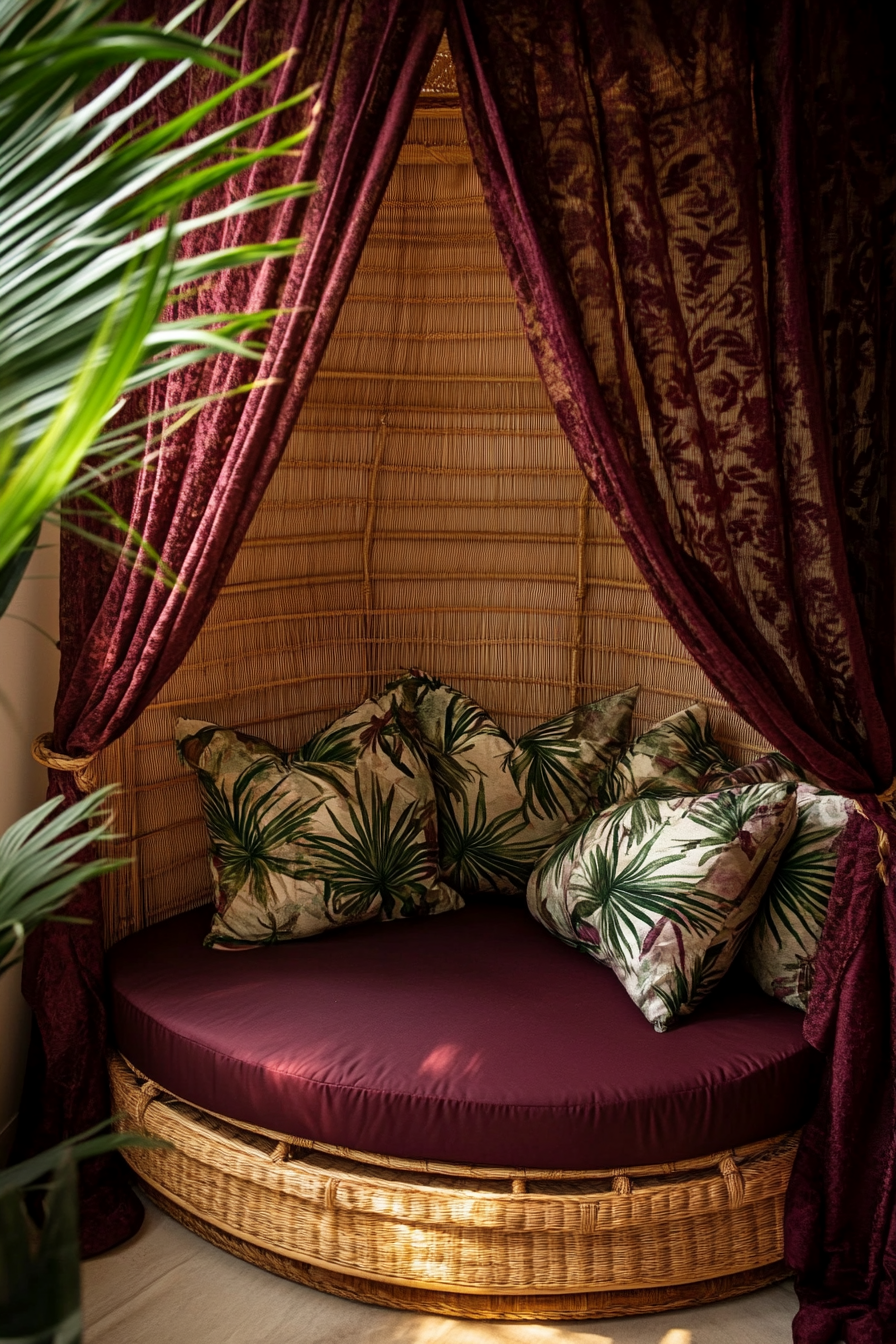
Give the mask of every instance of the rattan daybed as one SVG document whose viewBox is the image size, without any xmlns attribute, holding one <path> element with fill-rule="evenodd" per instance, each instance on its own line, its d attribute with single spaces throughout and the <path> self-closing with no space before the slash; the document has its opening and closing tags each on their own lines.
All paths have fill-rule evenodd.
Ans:
<svg viewBox="0 0 896 1344">
<path fill-rule="evenodd" d="M 611 1314 L 720 1296 L 780 1276 L 782 1204 L 797 1130 L 812 1107 L 816 1055 L 803 1042 L 800 1015 L 761 994 L 745 978 L 728 982 L 687 1026 L 665 1037 L 655 1034 L 612 973 L 547 936 L 519 905 L 492 904 L 422 921 L 362 924 L 330 936 L 234 956 L 201 947 L 208 916 L 202 909 L 155 926 L 117 945 L 110 959 L 115 1034 L 121 1052 L 111 1065 L 116 1104 L 134 1123 L 175 1142 L 176 1154 L 137 1149 L 130 1158 L 151 1196 L 205 1235 L 252 1261 L 353 1296 L 461 1313 L 508 1316 Z"/>
<path fill-rule="evenodd" d="M 126 1156 L 153 1200 L 205 1238 L 274 1272 L 350 1298 L 464 1316 L 558 1319 L 653 1311 L 744 1292 L 782 1276 L 782 1209 L 798 1128 L 811 1110 L 815 1056 L 803 1045 L 801 1016 L 733 978 L 680 1030 L 657 1037 L 610 973 L 552 939 L 518 905 L 481 906 L 415 923 L 360 926 L 306 942 L 229 955 L 202 949 L 209 893 L 206 841 L 194 780 L 176 764 L 171 731 L 177 714 L 240 726 L 274 742 L 298 744 L 409 665 L 427 668 L 475 697 L 513 734 L 606 692 L 640 681 L 635 731 L 699 698 L 709 705 L 717 738 L 740 761 L 767 745 L 722 702 L 677 639 L 576 465 L 533 363 L 473 169 L 457 104 L 443 90 L 423 97 L 325 358 L 290 444 L 201 636 L 158 698 L 96 764 L 103 779 L 124 781 L 121 851 L 135 861 L 109 878 L 105 902 L 118 1051 L 110 1061 L 115 1104 L 126 1124 L 171 1140 L 173 1151 L 133 1150 Z"/>
</svg>

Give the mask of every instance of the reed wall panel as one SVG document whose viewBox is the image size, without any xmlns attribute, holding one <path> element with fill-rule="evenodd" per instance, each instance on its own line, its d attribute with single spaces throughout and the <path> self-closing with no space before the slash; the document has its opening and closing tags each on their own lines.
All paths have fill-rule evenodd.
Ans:
<svg viewBox="0 0 896 1344">
<path fill-rule="evenodd" d="M 107 881 L 106 931 L 109 941 L 209 899 L 210 886 L 196 781 L 176 764 L 172 733 L 177 715 L 239 726 L 283 746 L 295 746 L 407 666 L 422 667 L 476 696 L 513 735 L 580 702 L 640 681 L 643 687 L 634 724 L 637 730 L 699 698 L 709 706 L 717 734 L 737 759 L 748 758 L 767 745 L 720 700 L 659 611 L 606 513 L 586 488 L 536 371 L 488 218 L 457 106 L 423 95 L 322 365 L 284 456 L 210 617 L 185 662 L 127 735 L 103 754 L 102 775 L 123 782 L 118 816 L 132 867 Z"/>
</svg>

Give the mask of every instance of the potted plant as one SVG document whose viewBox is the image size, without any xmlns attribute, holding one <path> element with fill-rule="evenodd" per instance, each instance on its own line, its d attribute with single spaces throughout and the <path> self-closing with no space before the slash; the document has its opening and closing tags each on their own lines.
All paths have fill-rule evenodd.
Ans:
<svg viewBox="0 0 896 1344">
<path fill-rule="evenodd" d="M 185 207 L 263 158 L 292 152 L 309 131 L 293 132 L 257 152 L 241 143 L 252 124 L 309 98 L 308 89 L 252 118 L 202 134 L 203 121 L 248 84 L 260 84 L 289 54 L 243 76 L 219 40 L 223 25 L 200 38 L 184 30 L 199 5 L 194 0 L 167 26 L 108 21 L 119 0 L 0 0 L 0 616 L 5 611 L 29 561 L 44 517 L 65 526 L 69 504 L 86 501 L 106 527 L 99 541 L 169 584 L 179 582 L 106 501 L 102 488 L 118 475 L 147 465 L 167 430 L 161 428 L 147 446 L 147 419 L 127 419 L 128 397 L 172 370 L 224 351 L 259 360 L 273 312 L 202 315 L 171 322 L 162 316 L 172 292 L 200 283 L 216 271 L 293 253 L 298 239 L 223 249 L 188 261 L 178 258 L 178 239 L 206 222 L 201 211 L 184 220 Z M 129 1143 L 147 1143 L 141 1135 L 110 1134 L 103 1126 L 0 1173 L 0 1338 L 67 1343 L 81 1338 L 76 1186 L 78 1160 Z M 113 827 L 108 787 L 65 809 L 56 797 L 17 821 L 0 839 L 0 975 L 20 956 L 26 936 L 42 919 L 65 919 L 64 904 L 76 887 L 117 865 L 102 853 Z M 127 130 L 139 109 L 197 64 L 217 73 L 222 90 L 179 117 L 145 129 Z M 313 190 L 312 183 L 295 183 L 234 201 L 223 214 L 261 209 Z M 139 72 L 151 60 L 161 72 L 147 92 L 131 95 Z M 202 399 L 174 409 L 181 417 L 195 414 Z"/>
</svg>

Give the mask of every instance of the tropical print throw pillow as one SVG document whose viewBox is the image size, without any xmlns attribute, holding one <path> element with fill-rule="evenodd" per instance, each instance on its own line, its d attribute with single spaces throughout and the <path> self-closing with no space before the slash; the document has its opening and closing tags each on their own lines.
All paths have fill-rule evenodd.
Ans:
<svg viewBox="0 0 896 1344">
<path fill-rule="evenodd" d="M 823 788 L 819 780 L 808 772 L 803 770 L 780 752 L 774 751 L 762 755 L 746 764 L 725 770 L 713 765 L 700 782 L 701 791 L 743 784 L 781 780 L 810 783 Z"/>
<path fill-rule="evenodd" d="M 633 798 L 648 789 L 654 796 L 674 796 L 682 793 L 699 791 L 706 777 L 734 770 L 734 763 L 726 756 L 713 736 L 705 706 L 697 703 L 653 725 L 630 743 L 618 758 L 599 778 L 594 793 L 594 804 L 597 810 L 602 810 L 618 802 Z"/>
<path fill-rule="evenodd" d="M 817 949 L 832 889 L 841 841 L 854 804 L 850 799 L 807 783 L 798 783 L 796 790 L 797 817 L 795 830 L 762 901 L 742 954 L 743 964 L 766 993 L 794 1007 L 806 1010 L 810 1000 Z"/>
<path fill-rule="evenodd" d="M 414 670 L 387 687 L 386 695 L 400 697 L 404 711 L 418 723 L 428 759 L 438 803 L 440 866 L 444 880 L 463 894 L 494 892 L 522 893 L 535 863 L 587 806 L 592 782 L 625 745 L 639 686 L 584 706 L 528 731 L 515 744 L 482 707 L 458 690 Z"/>
<path fill-rule="evenodd" d="M 309 937 L 341 925 L 372 919 L 388 920 L 458 909 L 464 901 L 439 879 L 437 817 L 433 787 L 416 730 L 402 715 L 399 704 L 370 700 L 319 733 L 297 752 L 285 753 L 258 738 L 212 724 L 178 719 L 176 733 L 180 758 L 197 773 L 209 836 L 216 911 L 206 945 L 231 948 Z"/>
<path fill-rule="evenodd" d="M 648 792 L 580 820 L 539 864 L 529 882 L 527 897 L 530 912 L 551 932 L 613 970 L 636 1005 L 657 1031 L 664 1031 L 693 1010 L 725 974 L 740 949 L 776 865 L 794 829 L 796 813 L 795 784 L 784 782 L 745 786 L 703 795 L 682 794 L 667 798 Z"/>
</svg>

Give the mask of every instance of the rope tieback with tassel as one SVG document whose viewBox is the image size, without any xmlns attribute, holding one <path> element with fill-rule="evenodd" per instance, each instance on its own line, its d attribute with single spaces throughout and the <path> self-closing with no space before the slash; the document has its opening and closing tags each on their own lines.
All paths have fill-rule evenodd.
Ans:
<svg viewBox="0 0 896 1344">
<path fill-rule="evenodd" d="M 73 774 L 76 786 L 82 794 L 92 792 L 99 786 L 93 765 L 99 753 L 93 753 L 80 757 L 73 757 L 57 751 L 53 748 L 53 734 L 48 732 L 37 736 L 32 743 L 31 752 L 33 760 L 49 769 Z"/>
<path fill-rule="evenodd" d="M 877 840 L 879 859 L 877 874 L 882 883 L 886 884 L 889 879 L 891 848 L 889 837 L 882 827 L 874 822 L 877 835 Z M 880 793 L 875 795 L 877 800 L 886 811 L 892 816 L 896 816 L 896 776 L 890 785 Z M 870 820 L 861 805 L 856 801 L 856 809 L 866 820 Z"/>
</svg>

